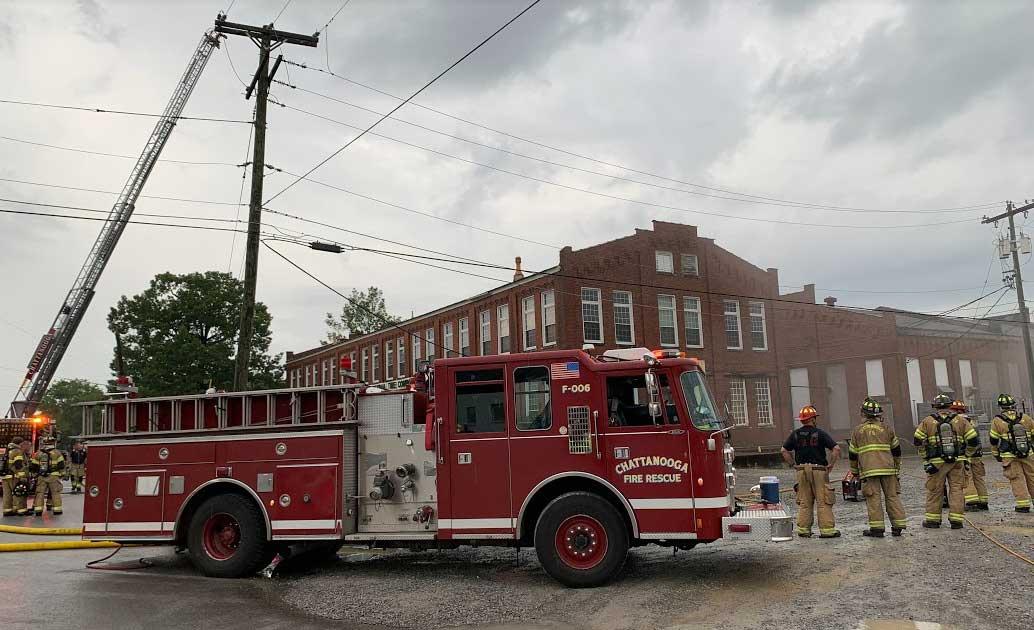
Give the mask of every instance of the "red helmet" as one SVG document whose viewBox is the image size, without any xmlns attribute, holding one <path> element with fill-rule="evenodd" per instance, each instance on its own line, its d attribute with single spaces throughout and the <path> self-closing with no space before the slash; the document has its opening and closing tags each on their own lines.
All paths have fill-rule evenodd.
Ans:
<svg viewBox="0 0 1034 630">
<path fill-rule="evenodd" d="M 958 413 L 966 413 L 968 410 L 966 404 L 960 400 L 956 400 L 951 403 L 950 407 L 951 411 Z"/>
<path fill-rule="evenodd" d="M 801 409 L 799 413 L 798 420 L 802 422 L 814 420 L 819 415 L 817 410 L 814 406 L 809 404 L 805 406 Z"/>
</svg>

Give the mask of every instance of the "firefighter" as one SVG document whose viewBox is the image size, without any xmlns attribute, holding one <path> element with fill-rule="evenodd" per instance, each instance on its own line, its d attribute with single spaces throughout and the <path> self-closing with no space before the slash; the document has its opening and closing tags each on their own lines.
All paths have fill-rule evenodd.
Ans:
<svg viewBox="0 0 1034 630">
<path fill-rule="evenodd" d="M 836 538 L 842 535 L 836 528 L 832 507 L 836 495 L 828 483 L 828 474 L 840 457 L 841 449 L 830 435 L 814 424 L 819 414 L 814 406 L 808 405 L 801 409 L 798 418 L 802 426 L 791 433 L 784 443 L 781 452 L 785 462 L 797 470 L 796 484 L 798 509 L 797 535 L 804 538 L 812 538 L 813 512 L 817 512 L 820 538 Z M 826 453 L 827 449 L 832 452 L 828 462 Z"/>
<path fill-rule="evenodd" d="M 990 432 L 990 441 L 994 458 L 1003 465 L 1003 474 L 1010 483 L 1016 501 L 1014 509 L 1018 512 L 1027 513 L 1031 512 L 1031 497 L 1034 493 L 1034 443 L 1034 421 L 1028 414 L 1017 412 L 1015 399 L 1010 394 L 1001 394 L 997 401 L 1001 411 L 992 421 Z"/>
<path fill-rule="evenodd" d="M 975 453 L 969 457 L 969 467 L 966 471 L 966 481 L 964 494 L 966 511 L 989 510 L 989 496 L 985 480 L 986 476 L 986 470 L 982 458 L 982 444 L 977 448 Z M 950 407 L 951 411 L 969 420 L 967 406 L 962 400 L 955 400 Z"/>
<path fill-rule="evenodd" d="M 969 456 L 975 453 L 980 444 L 978 434 L 967 419 L 951 412 L 952 398 L 942 393 L 936 396 L 932 404 L 934 412 L 921 421 L 914 432 L 914 441 L 924 462 L 924 469 L 927 474 L 925 516 L 922 527 L 931 528 L 940 527 L 943 512 L 942 503 L 943 486 L 947 480 L 949 490 L 948 520 L 952 529 L 962 529 L 965 506 L 964 492 L 965 478 L 965 469 L 969 467 Z"/>
<path fill-rule="evenodd" d="M 30 470 L 37 478 L 35 497 L 33 505 L 33 511 L 35 515 L 42 515 L 48 491 L 49 489 L 52 512 L 55 516 L 63 513 L 61 497 L 62 487 L 61 477 L 65 467 L 65 460 L 60 450 L 56 449 L 56 440 L 51 436 L 44 436 L 41 441 L 41 450 L 31 459 Z"/>
<path fill-rule="evenodd" d="M 25 449 L 28 443 L 20 437 L 13 437 L 5 452 L 3 465 L 0 469 L 0 476 L 3 480 L 3 516 L 23 516 L 28 513 L 27 504 L 27 498 L 29 485 L 27 460 Z"/>
<path fill-rule="evenodd" d="M 886 511 L 890 519 L 892 536 L 900 536 L 907 523 L 904 508 L 898 491 L 901 450 L 899 441 L 893 429 L 885 425 L 881 419 L 883 412 L 881 405 L 876 401 L 868 397 L 861 404 L 862 423 L 855 429 L 849 442 L 849 456 L 852 474 L 861 479 L 868 512 L 868 528 L 862 532 L 865 537 L 885 537 L 885 519 L 881 499 L 885 497 Z"/>
<path fill-rule="evenodd" d="M 76 441 L 68 456 L 69 464 L 69 475 L 71 482 L 71 493 L 77 493 L 82 492 L 83 488 L 85 473 L 85 467 L 87 455 L 87 451 L 82 441 Z"/>
</svg>

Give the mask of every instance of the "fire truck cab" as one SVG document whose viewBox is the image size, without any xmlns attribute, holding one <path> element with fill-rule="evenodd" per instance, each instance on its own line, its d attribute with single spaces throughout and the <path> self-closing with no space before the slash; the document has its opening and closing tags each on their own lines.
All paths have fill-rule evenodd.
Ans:
<svg viewBox="0 0 1034 630">
<path fill-rule="evenodd" d="M 91 452 L 84 517 L 84 536 L 90 539 L 174 544 L 188 549 L 195 564 L 207 575 L 228 577 L 252 574 L 289 546 L 332 551 L 347 543 L 384 547 L 449 548 L 463 544 L 535 547 L 544 570 L 566 586 L 596 586 L 617 575 L 631 546 L 653 543 L 684 548 L 726 537 L 778 541 L 791 539 L 791 522 L 780 505 L 739 506 L 734 496 L 733 452 L 697 361 L 638 348 L 593 355 L 573 350 L 435 360 L 408 391 L 389 391 L 357 384 L 178 397 L 105 401 L 84 404 L 84 426 Z"/>
</svg>

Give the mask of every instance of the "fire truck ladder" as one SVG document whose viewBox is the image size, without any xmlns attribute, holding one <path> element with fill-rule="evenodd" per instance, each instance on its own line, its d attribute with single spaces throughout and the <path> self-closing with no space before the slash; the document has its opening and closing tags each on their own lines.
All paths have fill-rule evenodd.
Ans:
<svg viewBox="0 0 1034 630">
<path fill-rule="evenodd" d="M 33 413 L 46 391 L 95 293 L 96 286 L 132 214 L 144 186 L 173 130 L 214 49 L 218 47 L 220 35 L 208 31 L 202 38 L 193 55 L 169 102 L 155 126 L 143 150 L 110 212 L 74 283 L 49 330 L 42 338 L 27 367 L 27 373 L 8 411 L 8 417 L 19 418 Z"/>
</svg>

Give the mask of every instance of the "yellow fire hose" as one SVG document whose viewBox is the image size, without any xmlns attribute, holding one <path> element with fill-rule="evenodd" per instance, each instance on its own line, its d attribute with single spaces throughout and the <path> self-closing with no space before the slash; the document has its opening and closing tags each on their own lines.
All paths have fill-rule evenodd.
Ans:
<svg viewBox="0 0 1034 630">
<path fill-rule="evenodd" d="M 61 535 L 70 535 L 77 536 L 82 534 L 82 528 L 41 528 L 0 525 L 0 532 L 16 534 L 54 536 Z"/>
<path fill-rule="evenodd" d="M 1013 556 L 1031 565 L 1034 565 L 1034 561 L 1008 547 L 987 533 L 975 524 L 967 517 L 963 516 L 964 520 L 975 530 L 991 542 Z"/>
<path fill-rule="evenodd" d="M 0 544 L 0 553 L 7 552 L 21 552 L 55 550 L 105 548 L 119 547 L 124 546 L 119 543 L 107 541 L 89 541 L 75 540 L 70 541 L 31 542 L 25 543 L 4 543 Z"/>
</svg>

